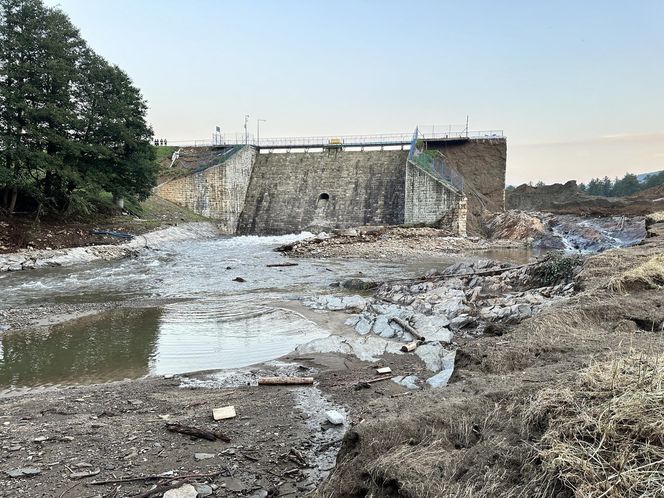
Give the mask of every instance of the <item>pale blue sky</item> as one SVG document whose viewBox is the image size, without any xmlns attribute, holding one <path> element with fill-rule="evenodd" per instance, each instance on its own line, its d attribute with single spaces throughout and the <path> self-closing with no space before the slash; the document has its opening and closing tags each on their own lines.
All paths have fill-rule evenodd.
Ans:
<svg viewBox="0 0 664 498">
<path fill-rule="evenodd" d="M 664 0 L 489 1 L 327 1 L 101 0 L 46 0 L 64 10 L 96 51 L 128 72 L 150 103 L 149 119 L 157 135 L 171 140 L 209 138 L 216 124 L 229 132 L 241 131 L 245 114 L 250 114 L 250 130 L 255 131 L 255 117 L 268 120 L 261 124 L 261 136 L 316 135 L 411 132 L 416 125 L 463 123 L 469 114 L 471 129 L 504 129 L 508 137 L 508 183 L 542 179 L 548 182 L 664 169 Z"/>
</svg>

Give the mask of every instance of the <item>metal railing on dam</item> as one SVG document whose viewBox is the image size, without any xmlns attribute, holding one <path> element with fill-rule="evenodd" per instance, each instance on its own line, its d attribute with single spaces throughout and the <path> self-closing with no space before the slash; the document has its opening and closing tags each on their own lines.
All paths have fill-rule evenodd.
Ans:
<svg viewBox="0 0 664 498">
<path fill-rule="evenodd" d="M 408 158 L 408 162 L 426 171 L 445 183 L 451 186 L 459 192 L 463 192 L 464 188 L 464 178 L 457 170 L 447 165 L 444 156 L 437 151 L 431 151 L 421 150 L 418 146 L 418 142 L 427 140 L 417 127 L 413 135 L 412 133 Z M 437 141 L 437 138 L 429 141 Z"/>
<path fill-rule="evenodd" d="M 410 146 L 413 137 L 412 133 L 397 133 L 395 134 L 356 135 L 263 138 L 256 140 L 253 136 L 240 134 L 230 135 L 226 134 L 216 139 L 202 139 L 174 141 L 169 140 L 168 145 L 176 146 L 199 147 L 229 146 L 246 144 L 265 149 L 273 149 L 344 148 L 348 147 L 359 148 L 367 147 Z M 426 133 L 419 132 L 419 140 L 428 141 L 455 141 L 475 139 L 504 139 L 503 130 L 492 130 L 472 131 L 462 130 L 460 131 L 450 131 Z"/>
</svg>

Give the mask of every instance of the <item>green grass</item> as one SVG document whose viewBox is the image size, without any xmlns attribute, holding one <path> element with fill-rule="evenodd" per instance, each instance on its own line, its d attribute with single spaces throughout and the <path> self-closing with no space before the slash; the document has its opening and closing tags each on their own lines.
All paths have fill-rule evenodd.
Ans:
<svg viewBox="0 0 664 498">
<path fill-rule="evenodd" d="M 176 151 L 177 147 L 171 146 L 160 146 L 156 147 L 155 146 L 156 161 L 159 163 L 166 158 L 170 159 L 174 151 Z"/>
</svg>

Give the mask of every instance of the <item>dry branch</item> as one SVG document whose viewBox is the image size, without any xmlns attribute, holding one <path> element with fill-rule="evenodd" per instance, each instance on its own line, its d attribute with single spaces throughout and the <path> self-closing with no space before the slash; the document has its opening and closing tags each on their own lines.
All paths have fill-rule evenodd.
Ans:
<svg viewBox="0 0 664 498">
<path fill-rule="evenodd" d="M 414 327 L 409 324 L 405 321 L 397 317 L 393 317 L 388 320 L 395 323 L 412 336 L 419 341 L 423 342 L 425 340 L 424 336 L 420 335 Z"/>
<path fill-rule="evenodd" d="M 218 431 L 214 432 L 194 427 L 181 425 L 176 423 L 166 423 L 167 431 L 179 433 L 206 440 L 213 441 L 220 440 L 226 442 L 230 442 L 230 438 L 224 434 Z"/>
</svg>

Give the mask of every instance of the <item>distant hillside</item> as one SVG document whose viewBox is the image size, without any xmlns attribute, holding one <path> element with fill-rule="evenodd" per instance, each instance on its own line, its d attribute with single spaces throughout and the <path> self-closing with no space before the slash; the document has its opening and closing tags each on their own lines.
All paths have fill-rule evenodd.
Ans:
<svg viewBox="0 0 664 498">
<path fill-rule="evenodd" d="M 660 171 L 651 172 L 647 173 L 644 173 L 636 175 L 637 179 L 640 183 L 644 183 L 649 177 L 654 176 L 660 173 L 664 172 L 664 170 L 660 170 Z"/>
</svg>

